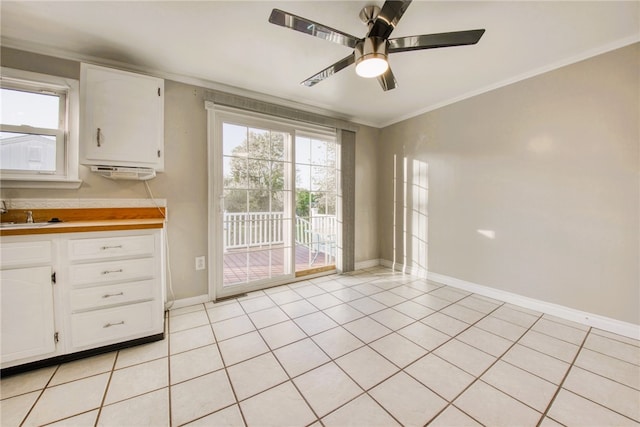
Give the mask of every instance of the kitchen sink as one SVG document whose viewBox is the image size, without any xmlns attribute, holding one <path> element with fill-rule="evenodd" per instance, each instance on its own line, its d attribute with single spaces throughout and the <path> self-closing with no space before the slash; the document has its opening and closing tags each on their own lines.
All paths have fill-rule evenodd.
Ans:
<svg viewBox="0 0 640 427">
<path fill-rule="evenodd" d="M 1 222 L 0 225 L 0 229 L 9 229 L 32 228 L 39 228 L 49 225 L 51 224 L 47 222 L 31 223 L 25 223 L 5 222 Z"/>
</svg>

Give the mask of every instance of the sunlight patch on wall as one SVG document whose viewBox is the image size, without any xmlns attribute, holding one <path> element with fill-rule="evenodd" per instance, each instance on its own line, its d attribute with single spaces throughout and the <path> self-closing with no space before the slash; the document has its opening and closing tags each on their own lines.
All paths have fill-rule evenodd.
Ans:
<svg viewBox="0 0 640 427">
<path fill-rule="evenodd" d="M 495 232 L 494 230 L 490 230 L 478 229 L 477 231 L 479 234 L 484 236 L 490 239 L 495 239 Z"/>
</svg>

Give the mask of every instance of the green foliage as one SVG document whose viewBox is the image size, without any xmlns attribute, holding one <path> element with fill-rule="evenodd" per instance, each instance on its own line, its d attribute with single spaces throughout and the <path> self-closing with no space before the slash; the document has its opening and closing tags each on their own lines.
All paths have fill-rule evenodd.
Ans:
<svg viewBox="0 0 640 427">
<path fill-rule="evenodd" d="M 305 189 L 298 189 L 296 192 L 296 216 L 301 217 L 309 217 L 311 205 L 315 202 L 315 198 L 313 194 L 309 190 Z"/>
<path fill-rule="evenodd" d="M 284 134 L 265 130 L 249 129 L 247 137 L 242 144 L 234 148 L 229 158 L 229 170 L 225 170 L 225 192 L 224 207 L 226 212 L 280 212 L 284 210 L 285 156 Z M 313 193 L 310 188 L 296 188 L 296 215 L 302 217 L 310 217 L 311 208 L 317 208 L 317 214 L 335 214 L 336 204 L 336 176 L 335 171 L 336 145 L 317 141 L 312 153 L 317 163 L 307 166 L 307 174 L 311 170 L 314 176 L 310 176 Z M 326 168 L 320 165 L 326 161 Z"/>
<path fill-rule="evenodd" d="M 227 189 L 225 196 L 225 211 L 230 212 L 253 212 L 282 211 L 282 191 L 284 187 L 284 170 L 282 160 L 284 160 L 284 138 L 282 133 L 260 132 L 254 132 L 250 131 L 244 144 L 234 148 L 230 163 L 231 173 L 225 180 L 224 184 Z M 250 152 L 250 157 L 245 154 Z"/>
</svg>

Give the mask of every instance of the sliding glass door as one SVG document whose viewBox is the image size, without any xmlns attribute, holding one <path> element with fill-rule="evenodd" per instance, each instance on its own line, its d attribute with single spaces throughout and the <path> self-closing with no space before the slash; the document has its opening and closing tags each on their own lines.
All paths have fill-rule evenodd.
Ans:
<svg viewBox="0 0 640 427">
<path fill-rule="evenodd" d="M 307 135 L 298 133 L 295 140 L 296 200 L 295 231 L 296 276 L 316 273 L 335 268 L 337 225 L 336 207 L 337 197 L 336 143 L 334 138 L 312 135 Z"/>
<path fill-rule="evenodd" d="M 291 260 L 292 248 L 291 229 L 292 225 L 291 202 L 292 197 L 291 166 L 291 133 L 256 124 L 239 124 L 228 121 L 222 124 L 222 210 L 221 214 L 222 236 L 222 282 L 221 293 L 233 294 L 256 287 L 267 286 L 272 282 L 280 281 L 294 275 Z"/>
<path fill-rule="evenodd" d="M 217 299 L 292 281 L 297 276 L 317 273 L 335 268 L 337 226 L 336 215 L 336 138 L 328 131 L 315 133 L 298 129 L 295 125 L 237 114 L 216 112 L 210 140 L 210 167 L 212 191 L 212 205 L 211 229 L 213 270 L 209 276 L 215 284 L 214 294 Z"/>
</svg>

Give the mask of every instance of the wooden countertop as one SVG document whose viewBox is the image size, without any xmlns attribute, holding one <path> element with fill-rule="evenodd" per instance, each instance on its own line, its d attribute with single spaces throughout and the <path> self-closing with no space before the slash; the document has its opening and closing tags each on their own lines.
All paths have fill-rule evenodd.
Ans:
<svg viewBox="0 0 640 427">
<path fill-rule="evenodd" d="M 0 228 L 0 236 L 8 236 L 63 233 L 106 231 L 163 228 L 166 214 L 166 208 L 92 208 L 88 209 L 32 209 L 35 224 L 31 226 L 22 226 L 18 228 Z M 1 215 L 3 222 L 8 221 L 19 223 L 25 223 L 25 210 L 11 210 L 6 214 Z M 59 218 L 62 222 L 47 223 L 51 218 Z"/>
</svg>

